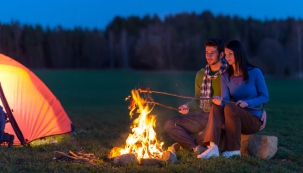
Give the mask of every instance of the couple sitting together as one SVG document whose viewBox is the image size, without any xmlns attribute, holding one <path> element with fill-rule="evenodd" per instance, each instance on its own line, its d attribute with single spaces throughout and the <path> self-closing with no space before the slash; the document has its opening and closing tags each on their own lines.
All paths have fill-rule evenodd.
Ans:
<svg viewBox="0 0 303 173">
<path fill-rule="evenodd" d="M 266 112 L 262 111 L 262 107 L 269 99 L 268 91 L 262 71 L 248 62 L 243 46 L 239 41 L 233 40 L 224 45 L 223 41 L 219 38 L 211 38 L 205 44 L 205 54 L 207 63 L 206 67 L 197 72 L 195 80 L 195 97 L 200 98 L 187 103 L 179 107 L 179 112 L 185 115 L 172 118 L 166 121 L 165 126 L 165 130 L 176 142 L 174 146 L 178 145 L 184 148 L 192 150 L 199 155 L 196 157 L 206 159 L 219 156 L 219 144 L 224 143 L 222 150 L 222 156 L 228 158 L 234 156 L 241 156 L 240 148 L 241 140 L 241 134 L 249 135 L 254 134 L 263 129 L 266 123 Z M 204 110 L 198 114 L 186 115 L 189 113 L 200 109 Z M 196 138 L 191 137 L 196 133 Z"/>
</svg>

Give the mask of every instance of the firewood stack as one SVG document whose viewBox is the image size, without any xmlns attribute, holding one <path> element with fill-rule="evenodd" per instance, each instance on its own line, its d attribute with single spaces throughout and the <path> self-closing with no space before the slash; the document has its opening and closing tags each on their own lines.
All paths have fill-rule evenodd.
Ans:
<svg viewBox="0 0 303 173">
<path fill-rule="evenodd" d="M 69 151 L 69 153 L 59 152 L 61 151 L 55 151 L 53 160 L 57 161 L 58 162 L 62 162 L 79 163 L 87 163 L 95 165 L 96 164 L 92 162 L 96 160 L 97 160 L 94 154 L 90 153 L 86 154 L 80 151 L 81 152 L 75 152 Z"/>
</svg>

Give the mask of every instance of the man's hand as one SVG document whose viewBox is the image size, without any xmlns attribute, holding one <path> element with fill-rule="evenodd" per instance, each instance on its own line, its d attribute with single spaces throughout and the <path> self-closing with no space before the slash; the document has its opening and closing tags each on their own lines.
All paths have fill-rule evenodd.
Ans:
<svg viewBox="0 0 303 173">
<path fill-rule="evenodd" d="M 221 105 L 222 99 L 220 96 L 213 96 L 213 98 L 212 102 L 217 105 Z"/>
<path fill-rule="evenodd" d="M 187 114 L 189 112 L 189 108 L 187 104 L 185 104 L 181 105 L 178 109 L 179 113 L 183 114 Z"/>
<path fill-rule="evenodd" d="M 244 101 L 240 100 L 236 102 L 237 103 L 234 103 L 242 108 L 248 107 L 248 104 Z"/>
<path fill-rule="evenodd" d="M 263 111 L 262 114 L 261 118 L 262 124 L 260 127 L 259 131 L 263 130 L 265 128 L 266 124 L 267 116 L 266 111 Z"/>
</svg>

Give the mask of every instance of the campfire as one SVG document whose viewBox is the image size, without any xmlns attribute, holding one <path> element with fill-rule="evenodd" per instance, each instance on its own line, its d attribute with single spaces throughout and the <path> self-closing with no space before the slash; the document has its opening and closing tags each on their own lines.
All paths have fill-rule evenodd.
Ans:
<svg viewBox="0 0 303 173">
<path fill-rule="evenodd" d="M 131 126 L 131 133 L 126 140 L 125 147 L 114 147 L 110 152 L 108 157 L 112 162 L 116 164 L 125 165 L 131 162 L 136 162 L 142 164 L 148 165 L 159 164 L 166 162 L 177 163 L 176 151 L 174 147 L 168 147 L 168 149 L 164 151 L 162 147 L 164 143 L 157 140 L 156 133 L 154 129 L 156 124 L 156 116 L 150 114 L 152 111 L 155 105 L 174 110 L 178 112 L 178 109 L 158 102 L 155 102 L 151 96 L 152 93 L 176 97 L 185 99 L 196 100 L 209 100 L 209 99 L 184 96 L 179 95 L 160 91 L 152 90 L 148 87 L 144 88 L 135 89 L 131 91 L 131 96 L 126 97 L 126 100 L 130 100 L 130 104 L 128 108 L 131 110 L 129 114 L 132 119 L 134 114 L 138 114 L 138 116 L 133 122 Z"/>
<path fill-rule="evenodd" d="M 131 132 L 126 140 L 125 148 L 114 147 L 109 154 L 109 158 L 119 157 L 123 155 L 131 154 L 135 156 L 135 157 L 140 163 L 144 159 L 162 159 L 164 154 L 162 147 L 164 143 L 157 140 L 157 136 L 154 129 L 156 125 L 156 115 L 151 115 L 151 111 L 152 111 L 155 105 L 153 102 L 152 97 L 150 97 L 148 93 L 144 93 L 144 96 L 141 96 L 142 94 L 139 89 L 137 90 L 135 89 L 131 91 L 131 96 L 126 97 L 126 100 L 130 100 L 130 104 L 128 108 L 131 110 L 129 114 L 132 119 L 134 114 L 138 114 L 138 117 L 134 119 L 133 123 L 130 128 L 131 128 Z"/>
</svg>

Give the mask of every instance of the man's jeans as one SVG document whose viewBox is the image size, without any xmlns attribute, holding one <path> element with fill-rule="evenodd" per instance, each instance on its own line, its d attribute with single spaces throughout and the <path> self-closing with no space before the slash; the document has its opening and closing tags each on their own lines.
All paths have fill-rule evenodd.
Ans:
<svg viewBox="0 0 303 173">
<path fill-rule="evenodd" d="M 166 132 L 170 135 L 170 137 L 180 144 L 183 148 L 192 149 L 201 143 L 202 144 L 204 137 L 205 133 L 203 133 L 203 131 L 206 127 L 209 115 L 209 113 L 206 113 L 202 111 L 202 112 L 196 115 L 183 115 L 179 116 L 169 119 L 165 122 L 165 128 Z M 196 139 L 196 141 L 192 136 L 193 134 L 197 134 Z"/>
</svg>

